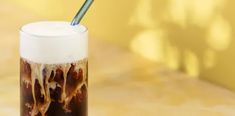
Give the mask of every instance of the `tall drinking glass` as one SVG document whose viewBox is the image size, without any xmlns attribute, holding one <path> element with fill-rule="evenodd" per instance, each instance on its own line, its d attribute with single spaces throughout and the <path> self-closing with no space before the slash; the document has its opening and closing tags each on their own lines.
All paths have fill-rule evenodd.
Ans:
<svg viewBox="0 0 235 116">
<path fill-rule="evenodd" d="M 45 22 L 41 22 L 31 23 L 26 25 L 21 28 L 20 33 L 20 89 L 21 101 L 20 105 L 21 111 L 21 116 L 87 116 L 87 104 L 88 72 L 88 32 L 87 28 L 81 25 L 71 26 L 69 22 L 43 21 Z"/>
</svg>

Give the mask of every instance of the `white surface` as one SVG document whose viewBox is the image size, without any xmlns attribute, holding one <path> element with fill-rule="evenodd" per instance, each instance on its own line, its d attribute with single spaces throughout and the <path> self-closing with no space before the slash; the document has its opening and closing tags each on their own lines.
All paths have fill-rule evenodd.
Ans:
<svg viewBox="0 0 235 116">
<path fill-rule="evenodd" d="M 45 21 L 43 22 L 31 23 L 24 26 L 22 28 L 20 32 L 20 53 L 21 57 L 36 63 L 52 64 L 67 63 L 73 62 L 87 57 L 88 55 L 88 34 L 87 29 L 83 26 L 82 25 L 76 26 L 70 26 L 70 22 L 53 22 Z"/>
</svg>

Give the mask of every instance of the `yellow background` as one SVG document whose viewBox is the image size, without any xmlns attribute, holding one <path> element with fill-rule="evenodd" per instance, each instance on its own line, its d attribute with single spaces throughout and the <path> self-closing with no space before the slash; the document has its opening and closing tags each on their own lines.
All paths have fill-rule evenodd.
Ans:
<svg viewBox="0 0 235 116">
<path fill-rule="evenodd" d="M 193 78 L 201 78 L 222 85 L 227 88 L 235 90 L 235 46 L 234 35 L 235 19 L 234 10 L 235 0 L 95 0 L 94 4 L 82 22 L 89 28 L 91 36 L 96 39 L 101 39 L 118 45 L 148 59 L 158 63 L 163 63 L 174 70 L 179 70 L 185 72 Z M 8 0 L 0 0 L 0 16 L 1 26 L 1 30 L 0 35 L 8 35 L 0 39 L 0 76 L 18 74 L 18 61 L 19 57 L 18 48 L 18 38 L 17 33 L 21 25 L 34 21 L 45 20 L 65 20 L 70 21 L 78 9 L 84 1 L 82 0 Z"/>
</svg>

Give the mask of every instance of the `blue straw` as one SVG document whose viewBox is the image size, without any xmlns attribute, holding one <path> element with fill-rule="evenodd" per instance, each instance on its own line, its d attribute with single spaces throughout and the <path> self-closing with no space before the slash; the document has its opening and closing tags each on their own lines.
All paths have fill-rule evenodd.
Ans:
<svg viewBox="0 0 235 116">
<path fill-rule="evenodd" d="M 71 23 L 72 26 L 78 25 L 88 10 L 93 2 L 93 0 L 86 0 L 84 4 L 83 4 L 81 8 L 78 12 L 74 18 Z"/>
</svg>

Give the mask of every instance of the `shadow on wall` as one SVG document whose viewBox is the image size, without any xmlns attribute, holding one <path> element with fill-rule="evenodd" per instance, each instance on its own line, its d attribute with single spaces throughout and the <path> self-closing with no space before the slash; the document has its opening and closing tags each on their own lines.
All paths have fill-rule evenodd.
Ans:
<svg viewBox="0 0 235 116">
<path fill-rule="evenodd" d="M 92 15 L 89 15 L 85 22 L 91 28 L 92 32 L 96 37 L 104 39 L 127 48 L 136 53 L 146 58 L 155 62 L 165 63 L 169 67 L 174 70 L 179 70 L 184 72 L 191 76 L 191 77 L 205 79 L 235 90 L 235 77 L 234 79 L 235 71 L 232 70 L 235 69 L 235 45 L 233 31 L 234 26 L 235 28 L 235 16 L 233 14 L 235 2 L 232 0 L 127 0 L 129 1 L 123 0 L 114 1 L 106 0 L 101 0 L 95 3 Z"/>
<path fill-rule="evenodd" d="M 233 6 L 235 2 L 231 0 L 170 0 L 163 2 L 152 0 L 139 0 L 136 8 L 129 22 L 132 25 L 143 27 L 143 29 L 134 36 L 130 43 L 130 49 L 135 52 L 151 60 L 164 63 L 169 67 L 175 70 L 180 70 L 185 72 L 191 76 L 196 78 L 199 77 L 222 85 L 228 88 L 235 90 L 235 72 L 233 71 L 235 68 L 235 43 L 233 39 L 233 29 L 235 21 L 235 18 L 233 14 L 234 9 Z M 159 10 L 157 5 L 162 6 Z"/>
</svg>

